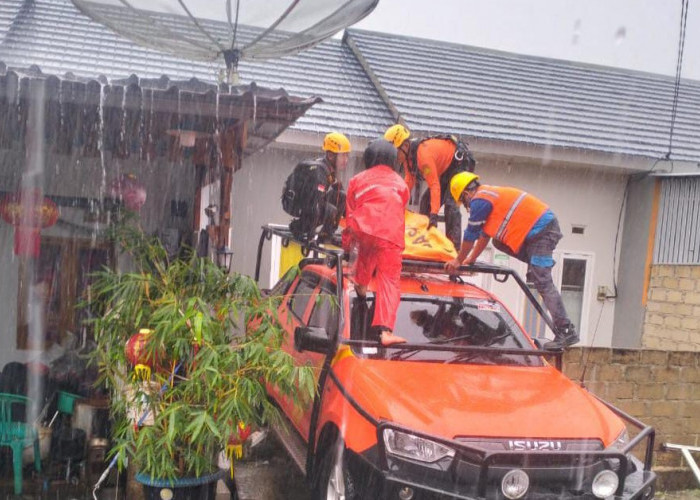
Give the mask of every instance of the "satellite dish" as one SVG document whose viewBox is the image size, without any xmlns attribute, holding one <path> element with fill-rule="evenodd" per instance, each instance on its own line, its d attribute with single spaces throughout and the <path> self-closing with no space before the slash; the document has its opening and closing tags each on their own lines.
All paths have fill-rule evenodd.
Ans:
<svg viewBox="0 0 700 500">
<path fill-rule="evenodd" d="M 239 60 L 259 60 L 288 56 L 313 46 L 367 16 L 376 6 L 379 0 L 143 0 L 71 0 L 81 11 L 94 20 L 107 26 L 119 34 L 143 46 L 187 59 L 206 61 L 221 59 L 225 62 L 230 77 L 235 71 Z"/>
</svg>

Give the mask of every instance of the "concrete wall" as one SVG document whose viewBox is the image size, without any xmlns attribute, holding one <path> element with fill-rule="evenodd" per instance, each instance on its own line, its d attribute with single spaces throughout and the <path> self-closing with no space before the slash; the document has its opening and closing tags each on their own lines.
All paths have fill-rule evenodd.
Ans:
<svg viewBox="0 0 700 500">
<path fill-rule="evenodd" d="M 591 392 L 645 423 L 654 427 L 656 432 L 654 470 L 660 474 L 660 485 L 662 489 L 685 489 L 698 487 L 696 481 L 678 451 L 662 451 L 662 443 L 670 443 L 700 446 L 700 352 L 670 352 L 649 349 L 635 350 L 600 348 L 571 348 L 566 352 L 564 360 L 564 372 L 575 381 L 579 381 L 585 365 L 585 384 Z"/>
<path fill-rule="evenodd" d="M 644 319 L 644 327 L 643 344 L 645 348 L 650 348 L 683 351 L 700 351 L 700 266 L 680 265 L 652 265 L 646 312 Z"/>
<path fill-rule="evenodd" d="M 485 160 L 478 164 L 481 181 L 487 183 L 515 186 L 530 192 L 547 203 L 558 217 L 563 236 L 557 248 L 557 264 L 553 270 L 556 282 L 560 278 L 562 253 L 567 253 L 590 257 L 591 270 L 583 310 L 581 340 L 584 345 L 610 346 L 612 341 L 615 300 L 596 301 L 596 292 L 599 285 L 613 290 L 613 250 L 617 225 L 617 220 L 626 180 L 625 175 L 596 168 L 575 167 L 553 164 L 543 165 L 535 160 L 527 162 L 504 159 Z M 501 263 L 519 268 L 524 275 L 525 266 L 511 259 Z M 585 234 L 573 234 L 572 226 L 582 226 Z M 510 304 L 512 310 L 521 311 L 523 306 Z"/>
<path fill-rule="evenodd" d="M 653 194 L 657 180 L 651 176 L 640 179 L 630 179 L 624 217 L 624 229 L 621 236 L 618 272 L 618 294 L 615 313 L 613 347 L 637 348 L 642 346 L 642 334 L 644 319 L 644 295 L 647 264 L 647 251 L 650 238 Z"/>
</svg>

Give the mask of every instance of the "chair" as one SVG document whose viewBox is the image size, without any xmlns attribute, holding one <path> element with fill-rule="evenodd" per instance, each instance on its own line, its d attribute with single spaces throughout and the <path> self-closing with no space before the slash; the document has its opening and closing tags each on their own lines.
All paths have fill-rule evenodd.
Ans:
<svg viewBox="0 0 700 500">
<path fill-rule="evenodd" d="M 38 432 L 32 424 L 26 422 L 26 416 L 32 400 L 24 396 L 4 393 L 0 393 L 0 446 L 9 446 L 12 451 L 15 495 L 20 495 L 22 491 L 22 453 L 25 446 L 33 443 L 34 451 L 34 465 L 37 472 L 41 472 L 41 462 Z"/>
</svg>

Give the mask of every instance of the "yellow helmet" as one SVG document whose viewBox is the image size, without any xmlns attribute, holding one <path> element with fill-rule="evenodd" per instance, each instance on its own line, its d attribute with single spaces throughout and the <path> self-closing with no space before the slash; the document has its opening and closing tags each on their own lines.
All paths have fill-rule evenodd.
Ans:
<svg viewBox="0 0 700 500">
<path fill-rule="evenodd" d="M 399 148 L 403 142 L 409 138 L 410 132 L 407 128 L 400 124 L 396 124 L 388 128 L 385 133 L 384 138 L 393 144 L 397 148 Z"/>
<path fill-rule="evenodd" d="M 338 132 L 331 132 L 325 136 L 322 149 L 325 151 L 329 151 L 335 153 L 348 153 L 351 151 L 351 147 L 349 139 L 343 134 Z"/>
<path fill-rule="evenodd" d="M 458 204 L 462 194 L 465 188 L 466 188 L 473 182 L 478 180 L 479 176 L 473 173 L 469 172 L 460 172 L 452 177 L 450 181 L 450 191 L 453 198 Z"/>
</svg>

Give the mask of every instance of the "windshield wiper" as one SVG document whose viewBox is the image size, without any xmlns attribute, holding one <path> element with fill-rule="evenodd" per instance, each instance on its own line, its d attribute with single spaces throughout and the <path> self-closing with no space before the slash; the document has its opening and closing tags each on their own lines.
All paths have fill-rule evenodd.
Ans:
<svg viewBox="0 0 700 500">
<path fill-rule="evenodd" d="M 449 343 L 455 341 L 468 339 L 473 337 L 475 335 L 470 333 L 471 334 L 467 334 L 460 336 L 451 338 L 441 339 L 434 340 L 427 343 L 428 344 L 442 344 Z"/>
<path fill-rule="evenodd" d="M 423 349 L 419 347 L 410 347 L 408 348 L 400 349 L 395 353 L 388 358 L 391 360 L 405 360 L 411 357 L 417 353 L 423 351 Z"/>
</svg>

